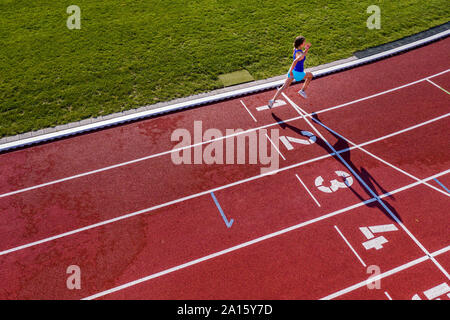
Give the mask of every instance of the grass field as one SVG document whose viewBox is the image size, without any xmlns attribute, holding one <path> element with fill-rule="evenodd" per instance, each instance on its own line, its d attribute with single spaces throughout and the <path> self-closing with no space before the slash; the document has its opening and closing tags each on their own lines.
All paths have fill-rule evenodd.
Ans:
<svg viewBox="0 0 450 320">
<path fill-rule="evenodd" d="M 58 0 L 0 0 L 0 137 L 31 131 L 92 117 L 99 116 L 215 89 L 222 86 L 218 75 L 243 69 L 248 70 L 256 80 L 286 73 L 291 61 L 293 37 L 302 33 L 313 44 L 306 65 L 308 67 L 351 56 L 353 52 L 400 38 L 446 22 L 450 16 L 448 0 L 355 1 L 349 0 L 278 0 L 120 0 Z M 68 30 L 66 7 L 74 4 L 81 8 L 81 30 Z M 369 30 L 366 25 L 368 6 L 374 4 L 381 8 L 381 30 Z"/>
</svg>

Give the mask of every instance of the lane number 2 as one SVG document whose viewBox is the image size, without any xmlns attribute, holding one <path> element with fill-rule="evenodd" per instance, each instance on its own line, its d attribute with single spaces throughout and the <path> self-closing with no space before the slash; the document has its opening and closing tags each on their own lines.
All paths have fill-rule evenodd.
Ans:
<svg viewBox="0 0 450 320">
<path fill-rule="evenodd" d="M 311 145 L 317 142 L 317 138 L 315 135 L 308 131 L 301 131 L 301 134 L 307 139 L 301 139 L 293 137 L 287 136 L 280 136 L 279 140 L 283 143 L 287 150 L 293 150 L 294 148 L 292 144 L 293 143 L 304 145 Z"/>
</svg>

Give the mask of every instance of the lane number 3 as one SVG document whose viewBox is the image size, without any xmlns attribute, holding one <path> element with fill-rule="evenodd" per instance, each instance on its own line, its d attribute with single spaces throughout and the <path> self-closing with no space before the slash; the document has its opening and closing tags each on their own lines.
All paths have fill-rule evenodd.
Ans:
<svg viewBox="0 0 450 320">
<path fill-rule="evenodd" d="M 335 171 L 336 175 L 344 178 L 344 182 L 341 182 L 337 180 L 339 179 L 334 179 L 330 181 L 330 185 L 328 186 L 323 185 L 324 181 L 324 180 L 321 175 L 315 179 L 315 184 L 318 189 L 323 192 L 328 193 L 332 193 L 337 191 L 340 189 L 346 188 L 350 187 L 353 183 L 354 181 L 352 177 L 347 173 L 343 171 Z"/>
</svg>

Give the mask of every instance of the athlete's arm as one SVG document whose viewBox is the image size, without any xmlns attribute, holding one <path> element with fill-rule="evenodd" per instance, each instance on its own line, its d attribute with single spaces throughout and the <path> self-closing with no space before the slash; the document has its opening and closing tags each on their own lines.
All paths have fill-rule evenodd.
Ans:
<svg viewBox="0 0 450 320">
<path fill-rule="evenodd" d="M 304 59 L 304 58 L 308 52 L 308 51 L 311 46 L 310 42 L 305 45 L 305 49 L 303 53 L 297 53 L 299 54 L 293 62 L 289 70 L 289 74 L 293 77 L 292 71 L 295 67 L 298 62 Z"/>
<path fill-rule="evenodd" d="M 304 48 L 304 49 L 303 53 L 297 53 L 299 54 L 297 58 L 294 60 L 300 61 L 304 59 L 304 58 L 307 54 L 311 45 L 310 43 L 307 43 Z"/>
<path fill-rule="evenodd" d="M 311 43 L 307 43 L 304 48 L 305 48 L 304 52 L 305 56 L 309 50 L 310 46 L 311 48 Z"/>
<path fill-rule="evenodd" d="M 296 58 L 291 65 L 291 66 L 288 73 L 289 73 L 289 74 L 293 79 L 294 77 L 292 72 L 296 65 L 301 59 L 299 61 L 298 58 Z"/>
</svg>

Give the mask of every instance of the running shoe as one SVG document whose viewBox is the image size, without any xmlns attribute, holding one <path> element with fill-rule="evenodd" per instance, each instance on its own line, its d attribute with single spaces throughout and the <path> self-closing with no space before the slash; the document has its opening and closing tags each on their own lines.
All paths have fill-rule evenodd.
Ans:
<svg viewBox="0 0 450 320">
<path fill-rule="evenodd" d="M 303 98 L 307 99 L 307 97 L 306 93 L 302 90 L 301 90 L 297 92 L 299 93 L 297 94 L 300 94 Z"/>
<path fill-rule="evenodd" d="M 269 100 L 268 106 L 270 110 L 273 106 L 274 102 L 274 101 L 275 100 Z"/>
</svg>

